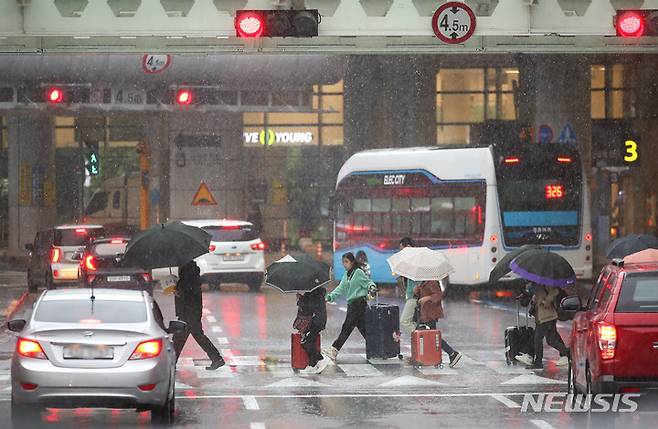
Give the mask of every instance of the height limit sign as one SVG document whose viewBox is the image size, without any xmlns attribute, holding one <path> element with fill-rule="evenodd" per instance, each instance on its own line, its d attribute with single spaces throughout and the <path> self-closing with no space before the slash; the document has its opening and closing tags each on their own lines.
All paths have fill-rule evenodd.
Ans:
<svg viewBox="0 0 658 429">
<path fill-rule="evenodd" d="M 474 33 L 476 25 L 476 18 L 471 8 L 465 4 L 460 2 L 447 2 L 437 9 L 432 18 L 432 24 L 433 30 L 436 36 L 445 43 L 454 44 L 462 43 L 469 39 Z"/>
</svg>

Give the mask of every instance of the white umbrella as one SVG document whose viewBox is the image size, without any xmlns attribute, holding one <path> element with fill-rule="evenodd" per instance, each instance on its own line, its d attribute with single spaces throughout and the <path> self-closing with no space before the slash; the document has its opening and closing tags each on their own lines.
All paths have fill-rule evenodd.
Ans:
<svg viewBox="0 0 658 429">
<path fill-rule="evenodd" d="M 387 260 L 392 271 L 397 275 L 403 276 L 414 281 L 439 280 L 444 278 L 455 270 L 443 253 L 424 247 L 406 247 L 399 252 L 393 255 Z"/>
</svg>

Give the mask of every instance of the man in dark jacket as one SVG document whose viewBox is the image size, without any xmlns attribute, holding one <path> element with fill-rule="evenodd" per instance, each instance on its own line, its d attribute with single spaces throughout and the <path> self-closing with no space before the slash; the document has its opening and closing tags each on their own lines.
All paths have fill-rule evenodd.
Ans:
<svg viewBox="0 0 658 429">
<path fill-rule="evenodd" d="M 220 353 L 203 331 L 201 319 L 202 317 L 202 298 L 200 272 L 196 262 L 192 261 L 179 269 L 179 279 L 176 286 L 175 301 L 175 306 L 176 316 L 181 320 L 187 323 L 187 328 L 185 332 L 174 334 L 173 341 L 177 359 L 180 355 L 190 333 L 211 360 L 211 364 L 205 369 L 211 370 L 215 370 L 224 365 L 225 362 Z"/>
<path fill-rule="evenodd" d="M 307 373 L 320 374 L 328 366 L 328 359 L 324 358 L 321 352 L 317 346 L 317 338 L 326 327 L 327 315 L 325 298 L 326 292 L 326 288 L 318 288 L 302 295 L 298 294 L 297 300 L 298 310 L 298 314 L 304 316 L 311 316 L 312 320 L 310 328 L 306 333 L 302 333 L 302 339 L 301 343 L 302 347 L 306 352 L 309 358 Z"/>
</svg>

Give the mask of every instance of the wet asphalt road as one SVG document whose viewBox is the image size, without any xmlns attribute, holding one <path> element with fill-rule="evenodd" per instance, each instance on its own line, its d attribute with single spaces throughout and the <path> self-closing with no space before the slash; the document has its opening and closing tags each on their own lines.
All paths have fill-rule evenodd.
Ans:
<svg viewBox="0 0 658 429">
<path fill-rule="evenodd" d="M 294 297 L 268 288 L 257 294 L 247 292 L 246 287 L 229 285 L 220 292 L 205 292 L 204 297 L 204 324 L 207 334 L 222 351 L 230 365 L 215 372 L 206 372 L 203 352 L 190 338 L 178 367 L 176 428 L 328 428 L 353 427 L 384 428 L 447 427 L 470 428 L 482 426 L 550 429 L 570 427 L 595 428 L 658 428 L 658 399 L 643 398 L 636 413 L 578 413 L 521 411 L 525 393 L 543 394 L 556 392 L 558 402 L 566 388 L 566 369 L 556 367 L 557 352 L 546 347 L 544 371 L 534 372 L 519 366 L 506 366 L 503 352 L 503 335 L 505 327 L 516 323 L 515 308 L 511 303 L 486 297 L 454 298 L 445 303 L 447 317 L 440 325 L 445 339 L 465 355 L 456 368 L 414 368 L 404 360 L 368 362 L 365 357 L 365 342 L 355 330 L 334 364 L 321 375 L 303 376 L 290 369 L 290 332 L 296 309 Z M 114 410 L 49 410 L 42 414 L 42 427 L 113 428 L 150 426 L 150 413 Z M 34 297 L 29 295 L 21 302 L 25 290 L 19 273 L 0 272 L 0 309 L 10 309 L 19 302 L 15 317 L 23 317 L 29 313 Z M 10 427 L 9 357 L 13 348 L 13 334 L 0 331 L 0 417 L 0 428 Z M 337 335 L 345 313 L 345 302 L 328 306 L 329 324 L 322 337 L 323 345 L 329 345 Z M 157 291 L 156 296 L 168 320 L 173 317 L 173 297 Z M 407 358 L 410 353 L 408 338 L 403 337 L 403 353 Z M 564 338 L 570 329 L 569 323 L 559 323 Z M 381 301 L 402 304 L 396 297 L 389 297 Z"/>
</svg>

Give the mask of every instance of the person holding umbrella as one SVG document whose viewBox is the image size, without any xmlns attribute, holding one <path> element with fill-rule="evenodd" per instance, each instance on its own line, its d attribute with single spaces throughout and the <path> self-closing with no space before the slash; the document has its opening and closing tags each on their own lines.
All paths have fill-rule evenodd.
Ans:
<svg viewBox="0 0 658 429">
<path fill-rule="evenodd" d="M 321 352 L 316 345 L 318 336 L 326 327 L 327 316 L 325 299 L 326 295 L 326 288 L 320 287 L 303 294 L 297 293 L 298 314 L 294 325 L 297 325 L 302 335 L 301 344 L 308 356 L 308 368 L 304 371 L 308 374 L 320 374 L 328 366 L 328 359 L 324 358 Z M 302 321 L 298 325 L 297 321 Z"/>
<path fill-rule="evenodd" d="M 567 261 L 559 255 L 545 250 L 536 249 L 525 252 L 520 255 L 510 263 L 511 270 L 522 278 L 531 282 L 529 290 L 533 293 L 532 302 L 536 305 L 535 316 L 536 326 L 534 336 L 534 346 L 535 352 L 534 359 L 528 355 L 520 355 L 515 358 L 525 364 L 531 369 L 543 369 L 543 341 L 545 337 L 548 344 L 558 350 L 560 357 L 557 362 L 557 366 L 567 366 L 569 358 L 569 351 L 557 330 L 558 313 L 555 304 L 555 298 L 559 295 L 559 288 L 575 285 L 576 280 L 574 270 Z"/>
<path fill-rule="evenodd" d="M 204 333 L 201 320 L 202 316 L 202 300 L 200 272 L 196 262 L 192 261 L 187 264 L 179 268 L 179 279 L 176 286 L 175 299 L 175 308 L 177 317 L 181 320 L 187 323 L 187 329 L 183 332 L 174 334 L 173 341 L 177 359 L 178 359 L 189 335 L 192 335 L 211 360 L 211 364 L 205 368 L 208 370 L 215 370 L 225 365 L 225 361 L 218 350 Z"/>
<path fill-rule="evenodd" d="M 337 297 L 346 294 L 348 304 L 346 316 L 339 336 L 332 345 L 331 348 L 323 350 L 326 355 L 333 360 L 336 360 L 338 354 L 342 347 L 356 327 L 364 338 L 366 338 L 366 323 L 365 319 L 367 303 L 367 298 L 371 290 L 377 286 L 367 277 L 352 252 L 347 252 L 342 257 L 342 262 L 346 271 L 342 278 L 340 283 L 331 293 L 327 294 L 326 299 L 329 302 L 334 302 Z"/>
</svg>

